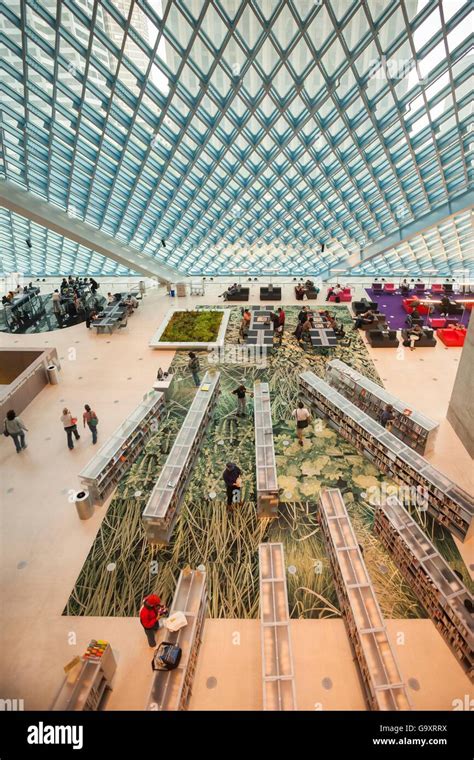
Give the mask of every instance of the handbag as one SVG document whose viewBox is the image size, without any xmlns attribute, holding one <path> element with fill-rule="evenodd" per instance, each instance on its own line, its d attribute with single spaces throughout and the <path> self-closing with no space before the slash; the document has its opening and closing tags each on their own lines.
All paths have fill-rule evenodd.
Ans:
<svg viewBox="0 0 474 760">
<path fill-rule="evenodd" d="M 9 437 L 10 435 L 9 430 L 8 432 L 6 425 L 6 421 L 4 424 L 4 429 L 3 433 L 5 437 Z"/>
<path fill-rule="evenodd" d="M 75 418 L 71 417 L 71 425 L 76 425 L 77 423 L 77 418 Z"/>
<path fill-rule="evenodd" d="M 175 669 L 179 664 L 181 658 L 182 652 L 181 648 L 179 646 L 165 641 L 160 643 L 154 654 L 152 662 L 152 671 L 167 671 Z"/>
<path fill-rule="evenodd" d="M 307 419 L 303 420 L 297 420 L 297 427 L 300 429 L 308 427 L 309 422 L 308 421 Z"/>
</svg>

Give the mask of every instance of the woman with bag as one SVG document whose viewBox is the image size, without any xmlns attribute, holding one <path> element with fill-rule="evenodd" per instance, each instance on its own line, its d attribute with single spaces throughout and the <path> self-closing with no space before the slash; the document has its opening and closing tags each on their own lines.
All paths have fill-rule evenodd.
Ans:
<svg viewBox="0 0 474 760">
<path fill-rule="evenodd" d="M 92 434 L 92 443 L 95 444 L 97 443 L 97 432 L 98 418 L 95 412 L 91 408 L 88 404 L 84 404 L 85 411 L 83 414 L 83 423 L 84 429 L 87 424 Z"/>
<path fill-rule="evenodd" d="M 149 645 L 153 649 L 156 645 L 156 639 L 155 634 L 159 627 L 159 621 L 162 616 L 167 614 L 168 611 L 166 606 L 162 605 L 160 597 L 154 594 L 150 594 L 144 598 L 142 607 L 141 607 L 139 615 L 141 624 L 144 629 Z"/>
<path fill-rule="evenodd" d="M 16 416 L 15 410 L 9 410 L 4 421 L 4 435 L 12 437 L 17 453 L 19 453 L 28 447 L 25 441 L 25 435 L 24 431 L 28 430 L 20 418 Z"/>
<path fill-rule="evenodd" d="M 66 432 L 67 438 L 68 447 L 71 451 L 74 447 L 73 434 L 76 440 L 81 439 L 77 429 L 77 418 L 73 417 L 69 409 L 65 408 L 64 407 L 62 416 L 60 418 Z"/>
<path fill-rule="evenodd" d="M 302 401 L 299 401 L 297 408 L 293 412 L 293 416 L 296 420 L 296 434 L 300 446 L 303 446 L 304 433 L 304 429 L 308 427 L 310 416 L 311 416 L 309 411 L 304 405 Z"/>
</svg>

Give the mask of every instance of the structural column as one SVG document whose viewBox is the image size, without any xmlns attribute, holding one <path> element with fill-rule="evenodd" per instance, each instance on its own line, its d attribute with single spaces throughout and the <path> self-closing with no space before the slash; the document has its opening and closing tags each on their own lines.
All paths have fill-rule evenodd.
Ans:
<svg viewBox="0 0 474 760">
<path fill-rule="evenodd" d="M 465 341 L 447 413 L 447 418 L 470 455 L 474 458 L 474 317 L 471 316 Z"/>
</svg>

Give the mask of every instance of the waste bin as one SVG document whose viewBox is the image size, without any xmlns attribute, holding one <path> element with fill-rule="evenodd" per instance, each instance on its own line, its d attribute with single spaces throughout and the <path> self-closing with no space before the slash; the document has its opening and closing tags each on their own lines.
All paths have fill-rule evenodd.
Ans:
<svg viewBox="0 0 474 760">
<path fill-rule="evenodd" d="M 171 288 L 170 291 L 170 297 L 174 298 L 175 296 L 175 289 Z"/>
<path fill-rule="evenodd" d="M 48 378 L 50 384 L 57 384 L 59 383 L 59 379 L 58 370 L 57 366 L 53 364 L 47 366 Z"/>
<path fill-rule="evenodd" d="M 74 499 L 78 515 L 81 520 L 85 520 L 90 518 L 94 512 L 94 506 L 90 495 L 88 491 L 82 490 L 77 492 L 76 493 Z"/>
</svg>

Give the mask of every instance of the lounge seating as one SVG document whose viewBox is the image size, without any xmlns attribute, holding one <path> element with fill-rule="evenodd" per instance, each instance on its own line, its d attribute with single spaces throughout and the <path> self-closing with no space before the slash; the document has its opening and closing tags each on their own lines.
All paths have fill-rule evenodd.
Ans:
<svg viewBox="0 0 474 760">
<path fill-rule="evenodd" d="M 352 298 L 352 296 L 350 288 L 344 288 L 340 294 L 339 293 L 339 298 L 340 302 L 351 302 Z M 334 294 L 330 296 L 328 300 L 332 302 L 336 302 L 336 297 Z"/>
<path fill-rule="evenodd" d="M 373 283 L 372 284 L 372 290 L 374 290 L 376 292 L 382 292 L 383 286 L 383 285 L 384 284 L 375 282 Z"/>
<path fill-rule="evenodd" d="M 272 287 L 270 290 L 270 287 L 260 287 L 260 301 L 281 301 L 282 295 L 282 291 L 281 287 Z"/>
<path fill-rule="evenodd" d="M 399 346 L 399 341 L 397 337 L 397 333 L 395 330 L 391 330 L 384 332 L 380 330 L 372 330 L 367 333 L 367 338 L 370 345 L 374 348 L 395 348 Z"/>
<path fill-rule="evenodd" d="M 402 305 L 404 309 L 408 314 L 412 313 L 415 303 L 417 308 L 417 309 L 420 314 L 429 314 L 430 310 L 430 306 L 426 304 L 422 304 L 416 299 L 411 298 L 407 298 L 402 300 Z"/>
<path fill-rule="evenodd" d="M 422 347 L 432 347 L 436 346 L 436 340 L 432 329 L 426 328 L 423 330 L 423 334 L 415 343 L 415 348 Z M 403 341 L 409 341 L 409 330 L 402 330 L 401 334 Z"/>
<path fill-rule="evenodd" d="M 465 338 L 467 331 L 466 329 L 463 329 L 448 327 L 437 330 L 437 335 L 444 345 L 448 347 L 460 347 L 464 345 Z"/>
<path fill-rule="evenodd" d="M 226 301 L 248 301 L 249 297 L 250 289 L 248 288 L 242 288 L 232 294 L 227 296 Z"/>
<path fill-rule="evenodd" d="M 443 317 L 432 317 L 427 320 L 428 324 L 432 329 L 437 330 L 446 326 L 446 319 Z"/>
<path fill-rule="evenodd" d="M 450 301 L 447 313 L 450 315 L 463 315 L 463 305 L 458 304 L 454 301 Z M 439 302 L 436 306 L 436 312 L 440 314 L 445 313 L 445 309 Z"/>
<path fill-rule="evenodd" d="M 361 330 L 368 331 L 372 330 L 381 329 L 387 326 L 386 321 L 385 315 L 381 313 L 378 313 L 374 315 L 376 320 L 370 323 L 364 324 L 360 327 Z"/>
<path fill-rule="evenodd" d="M 445 293 L 453 293 L 454 289 L 454 288 L 453 284 L 449 283 L 445 283 L 443 286 L 443 289 Z"/>
<path fill-rule="evenodd" d="M 394 294 L 396 289 L 394 283 L 385 283 L 383 289 L 384 293 L 389 294 Z"/>
<path fill-rule="evenodd" d="M 422 294 L 425 292 L 426 288 L 424 283 L 415 283 L 415 293 L 418 294 Z"/>
<path fill-rule="evenodd" d="M 442 284 L 432 284 L 431 287 L 431 293 L 440 295 L 439 294 L 443 293 L 444 289 Z"/>
<path fill-rule="evenodd" d="M 360 314 L 365 312 L 370 309 L 375 312 L 378 312 L 378 306 L 375 302 L 371 302 L 365 299 L 360 300 L 362 301 L 356 301 L 352 302 L 352 311 L 356 316 Z"/>
</svg>

